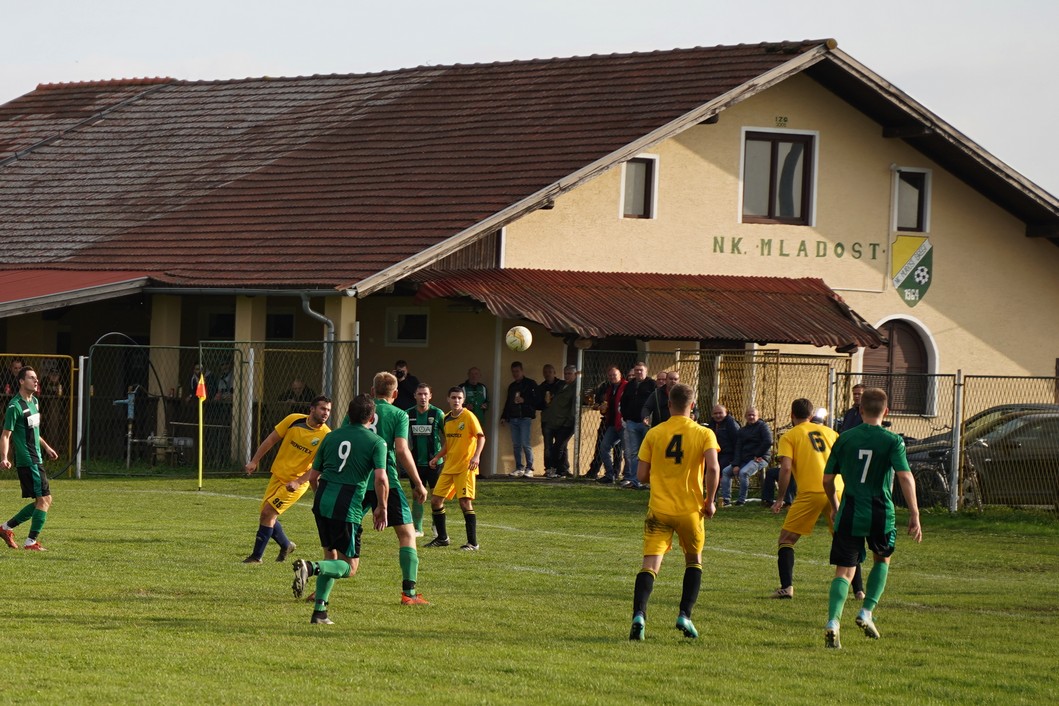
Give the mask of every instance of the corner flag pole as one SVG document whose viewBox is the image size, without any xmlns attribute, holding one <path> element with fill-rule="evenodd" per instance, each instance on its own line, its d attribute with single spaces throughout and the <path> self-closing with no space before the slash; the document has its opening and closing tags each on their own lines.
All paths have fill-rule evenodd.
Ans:
<svg viewBox="0 0 1059 706">
<path fill-rule="evenodd" d="M 204 379 L 204 375 L 200 372 L 200 376 L 196 388 L 196 396 L 198 399 L 198 489 L 202 490 L 203 466 L 204 415 L 204 403 L 206 396 L 206 388 Z"/>
</svg>

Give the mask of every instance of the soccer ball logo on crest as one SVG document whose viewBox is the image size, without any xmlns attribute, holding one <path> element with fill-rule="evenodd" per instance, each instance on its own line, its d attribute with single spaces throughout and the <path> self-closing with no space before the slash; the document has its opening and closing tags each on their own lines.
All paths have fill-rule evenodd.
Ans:
<svg viewBox="0 0 1059 706">
<path fill-rule="evenodd" d="M 512 351 L 519 352 L 527 350 L 532 345 L 532 334 L 525 326 L 514 326 L 506 333 L 506 344 Z"/>
</svg>

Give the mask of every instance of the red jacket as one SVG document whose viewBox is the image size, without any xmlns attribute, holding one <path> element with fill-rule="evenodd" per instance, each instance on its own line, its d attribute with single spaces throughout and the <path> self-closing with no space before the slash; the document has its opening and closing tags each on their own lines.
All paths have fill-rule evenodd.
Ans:
<svg viewBox="0 0 1059 706">
<path fill-rule="evenodd" d="M 626 388 L 627 380 L 623 379 L 617 386 L 616 391 L 614 385 L 607 383 L 605 388 L 604 397 L 604 401 L 607 405 L 607 410 L 604 416 L 607 426 L 612 426 L 617 430 L 622 430 L 623 426 L 623 421 L 620 412 L 620 406 L 621 398 Z"/>
</svg>

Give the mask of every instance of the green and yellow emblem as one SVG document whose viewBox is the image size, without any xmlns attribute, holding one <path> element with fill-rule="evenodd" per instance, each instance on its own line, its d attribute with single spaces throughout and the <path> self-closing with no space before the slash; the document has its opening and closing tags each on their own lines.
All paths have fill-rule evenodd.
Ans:
<svg viewBox="0 0 1059 706">
<path fill-rule="evenodd" d="M 925 295 L 933 279 L 932 246 L 927 237 L 898 235 L 892 247 L 891 272 L 893 285 L 905 303 L 911 307 L 916 306 Z"/>
</svg>

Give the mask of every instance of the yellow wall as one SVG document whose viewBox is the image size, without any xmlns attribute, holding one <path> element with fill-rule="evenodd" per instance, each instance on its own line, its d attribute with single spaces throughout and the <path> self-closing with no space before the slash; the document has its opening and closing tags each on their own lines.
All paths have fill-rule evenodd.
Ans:
<svg viewBox="0 0 1059 706">
<path fill-rule="evenodd" d="M 894 317 L 914 319 L 938 348 L 938 372 L 966 371 L 999 374 L 1053 374 L 1059 350 L 1059 249 L 1045 240 L 1024 238 L 1024 225 L 902 141 L 882 138 L 882 127 L 806 77 L 798 75 L 722 113 L 718 124 L 697 126 L 644 152 L 658 157 L 658 205 L 655 219 L 622 219 L 619 214 L 621 170 L 617 167 L 556 200 L 554 210 L 535 212 L 506 228 L 505 266 L 570 268 L 571 251 L 575 253 L 577 269 L 821 278 L 873 325 Z M 817 132 L 816 219 L 812 226 L 742 224 L 739 215 L 741 130 L 774 128 L 779 122 L 793 130 Z M 892 164 L 932 170 L 930 239 L 934 249 L 934 281 L 921 302 L 909 308 L 890 282 Z"/>
</svg>

